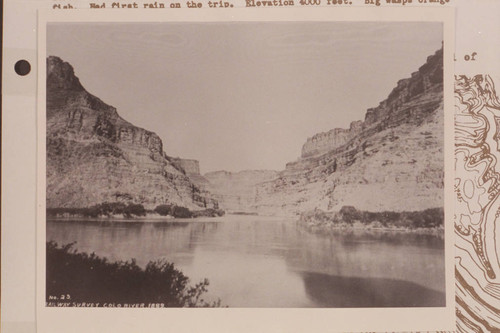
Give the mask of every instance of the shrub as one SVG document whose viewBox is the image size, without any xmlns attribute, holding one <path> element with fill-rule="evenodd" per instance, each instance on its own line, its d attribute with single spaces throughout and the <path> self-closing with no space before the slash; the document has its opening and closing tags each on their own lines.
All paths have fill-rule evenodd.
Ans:
<svg viewBox="0 0 500 333">
<path fill-rule="evenodd" d="M 109 303 L 121 304 L 162 303 L 167 307 L 181 307 L 218 306 L 221 302 L 207 303 L 201 297 L 207 290 L 209 283 L 206 279 L 192 287 L 188 285 L 189 279 L 171 263 L 161 260 L 148 263 L 145 269 L 141 269 L 134 260 L 123 262 L 109 262 L 104 258 L 99 257 L 94 254 L 80 253 L 72 249 L 73 243 L 59 247 L 55 242 L 47 242 L 46 247 L 47 254 L 46 267 L 46 292 L 47 302 L 51 301 L 50 296 L 70 295 L 70 302 L 99 303 L 99 307 Z"/>
<path fill-rule="evenodd" d="M 173 206 L 172 208 L 171 215 L 177 218 L 191 218 L 192 216 L 192 212 L 187 208 L 179 206 Z"/>
<path fill-rule="evenodd" d="M 225 211 L 223 210 L 211 208 L 206 209 L 197 211 L 193 211 L 192 214 L 193 217 L 219 217 L 224 215 L 225 213 Z"/>
<path fill-rule="evenodd" d="M 98 209 L 99 207 L 100 215 L 113 215 L 124 214 L 126 207 L 127 207 L 125 203 L 121 202 L 116 202 L 108 203 L 110 202 L 107 202 L 97 205 Z"/>
<path fill-rule="evenodd" d="M 168 205 L 160 205 L 156 207 L 155 207 L 154 211 L 158 214 L 162 216 L 165 216 L 171 214 L 172 206 Z"/>
<path fill-rule="evenodd" d="M 353 206 L 343 206 L 340 210 L 339 212 L 341 216 L 342 219 L 346 222 L 351 224 L 356 220 L 361 220 L 362 218 L 362 213 L 357 211 Z"/>
<path fill-rule="evenodd" d="M 129 217 L 133 215 L 140 216 L 144 216 L 146 215 L 146 211 L 143 205 L 139 204 L 129 204 L 125 209 L 123 214 L 127 217 Z"/>
<path fill-rule="evenodd" d="M 408 219 L 412 220 L 412 225 L 416 228 L 430 228 L 442 226 L 444 218 L 444 213 L 443 209 L 439 208 L 434 208 L 432 209 L 427 209 L 421 212 L 413 212 L 409 213 Z"/>
</svg>

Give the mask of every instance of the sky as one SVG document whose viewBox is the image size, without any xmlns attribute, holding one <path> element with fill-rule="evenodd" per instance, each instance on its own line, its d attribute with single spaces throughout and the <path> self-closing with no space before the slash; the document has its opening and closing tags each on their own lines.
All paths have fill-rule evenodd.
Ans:
<svg viewBox="0 0 500 333">
<path fill-rule="evenodd" d="M 441 23 L 364 22 L 210 22 L 206 23 L 50 23 L 47 28 L 47 55 L 57 56 L 70 63 L 86 90 L 113 106 L 123 118 L 135 125 L 157 133 L 163 141 L 165 152 L 170 156 L 199 160 L 202 173 L 218 170 L 236 171 L 256 169 L 284 170 L 286 163 L 299 158 L 302 146 L 314 134 L 336 128 L 347 128 L 352 121 L 363 120 L 367 109 L 376 106 L 386 98 L 399 80 L 408 77 L 426 62 L 426 58 L 442 46 L 442 27 Z"/>
</svg>

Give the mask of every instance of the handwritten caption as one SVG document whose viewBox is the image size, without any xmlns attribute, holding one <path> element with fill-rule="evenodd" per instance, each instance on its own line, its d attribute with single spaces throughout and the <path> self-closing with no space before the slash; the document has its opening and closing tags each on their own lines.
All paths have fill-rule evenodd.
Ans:
<svg viewBox="0 0 500 333">
<path fill-rule="evenodd" d="M 46 303 L 46 307 L 94 307 L 117 308 L 164 308 L 166 307 L 164 303 L 105 303 L 83 302 L 79 302 L 57 301 L 50 301 Z"/>
<path fill-rule="evenodd" d="M 59 295 L 49 295 L 46 304 L 47 307 L 97 307 L 120 308 L 162 308 L 166 307 L 164 303 L 119 303 L 111 302 L 107 303 L 91 302 L 79 302 L 73 301 L 70 294 L 63 294 Z"/>
</svg>

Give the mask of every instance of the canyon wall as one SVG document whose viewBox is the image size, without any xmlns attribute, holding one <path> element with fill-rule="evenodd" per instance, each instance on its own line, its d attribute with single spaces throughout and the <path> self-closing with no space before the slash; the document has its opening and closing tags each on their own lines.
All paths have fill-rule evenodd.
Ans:
<svg viewBox="0 0 500 333">
<path fill-rule="evenodd" d="M 316 155 L 320 155 L 329 151 L 335 148 L 343 145 L 354 137 L 361 132 L 363 121 L 355 121 L 350 123 L 350 129 L 344 129 L 338 128 L 325 132 L 319 133 L 310 138 L 308 138 L 306 143 L 303 145 L 302 149 L 301 158 L 307 158 Z"/>
<path fill-rule="evenodd" d="M 349 129 L 337 129 L 315 135 L 304 144 L 300 159 L 286 164 L 286 169 L 280 172 L 275 179 L 259 184 L 256 189 L 255 195 L 256 209 L 262 214 L 297 214 L 303 211 L 318 208 L 325 210 L 338 210 L 345 205 L 351 205 L 359 209 L 374 211 L 391 210 L 395 211 L 416 210 L 443 206 L 444 173 L 443 74 L 443 53 L 441 49 L 427 59 L 427 62 L 408 78 L 399 81 L 388 97 L 376 107 L 367 110 L 364 121 L 353 122 Z"/>
<path fill-rule="evenodd" d="M 162 140 L 154 133 L 135 126 L 120 117 L 116 109 L 86 91 L 74 73 L 72 66 L 59 58 L 51 56 L 47 58 L 47 84 L 46 135 L 47 159 L 46 163 L 47 197 L 46 202 L 48 208 L 64 207 L 85 207 L 104 202 L 114 202 L 118 201 L 139 203 L 150 209 L 160 204 L 175 204 L 194 209 L 217 206 L 217 202 L 210 193 L 196 185 L 189 177 L 189 173 L 200 171 L 197 161 L 169 157 L 165 152 Z"/>
<path fill-rule="evenodd" d="M 248 170 L 238 172 L 218 171 L 206 173 L 203 177 L 208 181 L 207 188 L 215 197 L 220 204 L 220 208 L 230 212 L 257 213 L 256 204 L 256 193 L 258 184 L 274 179 L 278 173 L 277 171 L 267 170 Z"/>
<path fill-rule="evenodd" d="M 199 175 L 200 173 L 199 161 L 192 159 L 184 159 L 176 157 L 177 158 L 172 158 L 170 159 L 172 163 L 185 171 L 188 175 L 190 174 Z"/>
</svg>

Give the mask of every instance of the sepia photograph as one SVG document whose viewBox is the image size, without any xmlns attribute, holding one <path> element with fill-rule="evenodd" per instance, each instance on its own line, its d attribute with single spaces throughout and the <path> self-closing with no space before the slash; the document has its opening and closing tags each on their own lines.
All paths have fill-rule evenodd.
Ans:
<svg viewBox="0 0 500 333">
<path fill-rule="evenodd" d="M 443 22 L 351 21 L 273 21 L 227 22 L 48 22 L 46 28 L 46 74 L 45 307 L 161 308 L 200 307 L 245 308 L 446 308 L 445 257 L 445 149 L 443 48 Z"/>
</svg>

